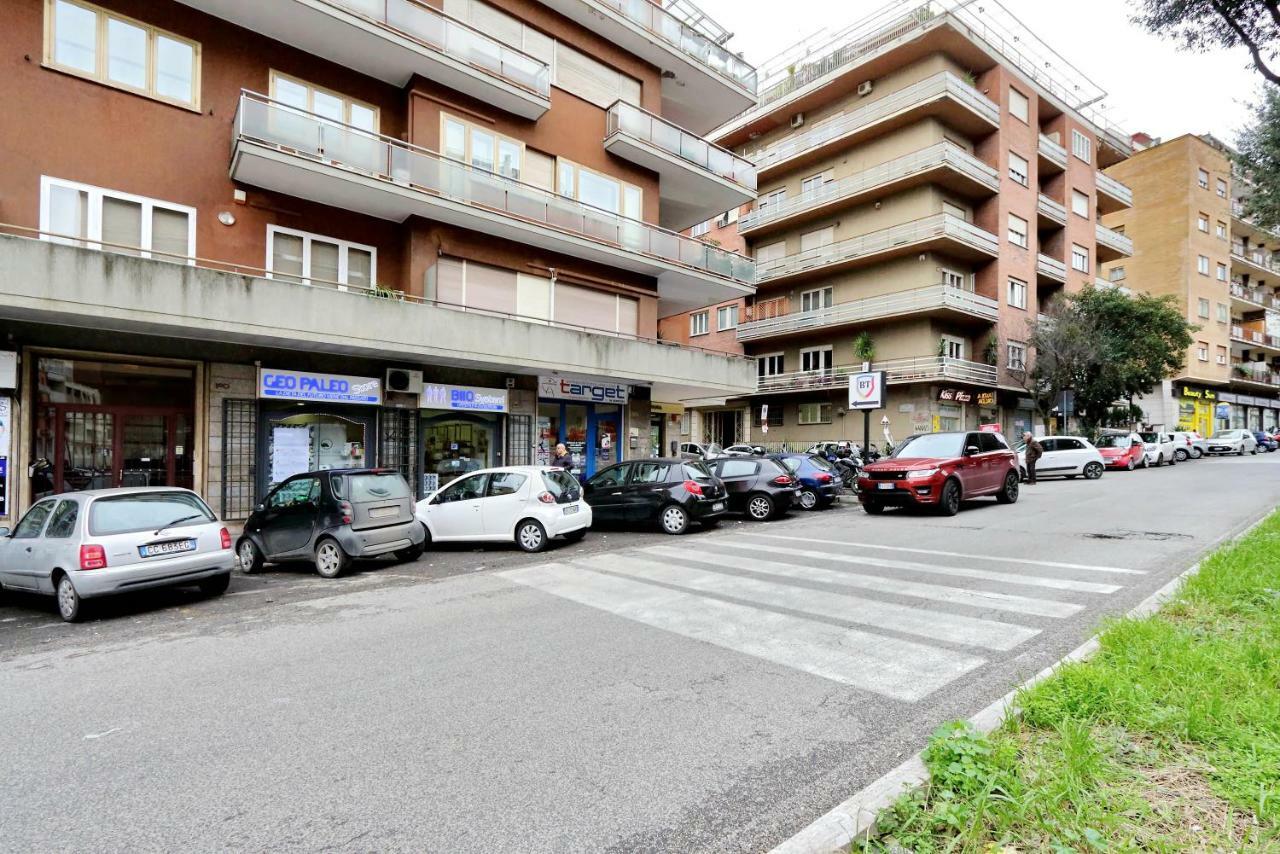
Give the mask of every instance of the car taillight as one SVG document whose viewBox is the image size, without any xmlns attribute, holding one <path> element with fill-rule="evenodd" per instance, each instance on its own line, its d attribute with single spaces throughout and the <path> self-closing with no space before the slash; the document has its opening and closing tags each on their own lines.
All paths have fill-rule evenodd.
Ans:
<svg viewBox="0 0 1280 854">
<path fill-rule="evenodd" d="M 827 473 L 821 472 L 816 475 L 815 479 L 820 483 L 829 483 L 833 480 L 832 476 Z"/>
<path fill-rule="evenodd" d="M 232 546 L 232 541 L 231 536 L 227 528 L 223 527 L 220 532 L 220 541 L 222 549 L 230 549 Z"/>
<path fill-rule="evenodd" d="M 83 570 L 90 570 L 104 568 L 107 566 L 107 561 L 104 547 L 97 545 L 88 544 L 90 545 L 81 545 L 79 553 L 80 559 L 80 568 Z"/>
<path fill-rule="evenodd" d="M 353 521 L 353 505 L 348 501 L 341 501 L 339 505 L 339 510 L 341 515 L 341 519 L 344 524 L 351 524 Z"/>
<path fill-rule="evenodd" d="M 773 479 L 772 483 L 779 486 L 790 486 L 792 482 L 790 476 L 782 475 Z"/>
<path fill-rule="evenodd" d="M 544 491 L 538 495 L 539 502 L 546 504 L 556 504 L 556 497 L 548 491 Z"/>
<path fill-rule="evenodd" d="M 692 480 L 686 480 L 683 484 L 685 490 L 691 494 L 700 497 L 704 494 L 701 485 Z"/>
</svg>

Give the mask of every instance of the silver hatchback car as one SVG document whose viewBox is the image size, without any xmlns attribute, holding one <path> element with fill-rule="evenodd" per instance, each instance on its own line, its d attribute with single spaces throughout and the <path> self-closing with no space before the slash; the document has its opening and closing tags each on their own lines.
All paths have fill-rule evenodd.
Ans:
<svg viewBox="0 0 1280 854">
<path fill-rule="evenodd" d="M 236 560 L 230 534 L 198 494 L 181 488 L 154 487 L 98 490 L 63 494 L 45 498 L 33 505 L 12 530 L 0 526 L 0 587 L 55 596 L 62 619 L 73 623 L 81 618 L 85 599 L 162 586 L 196 584 L 206 595 L 219 595 L 227 589 Z"/>
</svg>

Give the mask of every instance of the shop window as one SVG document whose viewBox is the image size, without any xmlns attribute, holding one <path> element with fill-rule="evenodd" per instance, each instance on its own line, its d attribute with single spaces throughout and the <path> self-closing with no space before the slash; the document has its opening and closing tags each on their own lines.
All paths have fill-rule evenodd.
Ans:
<svg viewBox="0 0 1280 854">
<path fill-rule="evenodd" d="M 478 169 L 499 174 L 514 180 L 521 180 L 524 155 L 524 146 L 521 141 L 495 133 L 488 127 L 477 125 L 454 116 L 441 113 L 443 152 L 448 158 L 468 164 Z"/>
<path fill-rule="evenodd" d="M 366 466 L 367 433 L 369 426 L 367 420 L 338 414 L 311 412 L 287 415 L 282 411 L 269 414 L 266 434 L 267 480 L 269 489 L 297 474 L 313 471 L 343 468 L 357 468 Z"/>
<path fill-rule="evenodd" d="M 962 429 L 963 411 L 960 407 L 951 405 L 939 405 L 938 410 L 938 419 L 940 431 L 947 432 L 955 432 Z"/>
<path fill-rule="evenodd" d="M 376 251 L 374 247 L 273 225 L 267 227 L 267 264 L 268 276 L 309 283 L 314 282 L 337 285 L 343 290 L 350 286 L 366 289 L 371 289 L 376 281 Z"/>
<path fill-rule="evenodd" d="M 497 465 L 496 457 L 498 422 L 496 416 L 462 413 L 442 413 L 438 414 L 424 414 L 421 423 L 423 454 L 424 495 L 468 473 Z"/>
<path fill-rule="evenodd" d="M 194 262 L 196 210 L 190 207 L 50 177 L 41 176 L 40 229 L 50 241 L 162 260 Z"/>
</svg>

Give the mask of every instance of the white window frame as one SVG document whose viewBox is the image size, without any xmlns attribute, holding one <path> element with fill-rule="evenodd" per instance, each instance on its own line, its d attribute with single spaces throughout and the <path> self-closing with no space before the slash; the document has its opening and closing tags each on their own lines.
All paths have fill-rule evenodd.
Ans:
<svg viewBox="0 0 1280 854">
<path fill-rule="evenodd" d="M 1206 190 L 1210 189 L 1210 175 L 1208 171 L 1199 167 L 1197 175 L 1197 183 L 1200 188 Z"/>
<path fill-rule="evenodd" d="M 1092 140 L 1078 129 L 1072 129 L 1072 153 L 1076 158 L 1088 163 L 1092 164 Z"/>
<path fill-rule="evenodd" d="M 370 111 L 374 118 L 372 132 L 377 134 L 380 130 L 381 114 L 378 107 L 329 88 L 317 85 L 298 77 L 272 69 L 269 73 L 269 97 L 274 101 L 279 100 L 277 93 L 277 81 L 282 80 L 307 89 L 307 105 L 304 109 L 310 113 L 317 114 L 314 105 L 316 93 L 327 95 L 342 102 L 343 106 L 343 123 L 355 127 L 351 119 L 351 110 L 354 105 Z"/>
<path fill-rule="evenodd" d="M 833 180 L 833 169 L 827 169 L 801 180 L 801 194 L 803 195 L 811 193 Z"/>
<path fill-rule="evenodd" d="M 761 195 L 757 203 L 756 209 L 761 210 L 784 203 L 787 197 L 787 189 L 784 187 Z"/>
<path fill-rule="evenodd" d="M 1216 360 L 1218 365 L 1226 365 L 1228 361 L 1227 356 L 1227 347 L 1218 344 L 1216 354 Z"/>
<path fill-rule="evenodd" d="M 824 287 L 806 290 L 801 292 L 800 297 L 801 312 L 806 312 L 826 309 L 834 306 L 834 288 L 831 286 Z M 806 300 L 812 302 L 813 295 L 818 295 L 821 305 L 817 308 L 813 308 L 812 305 L 808 309 L 804 308 Z"/>
<path fill-rule="evenodd" d="M 828 424 L 832 423 L 832 404 L 829 402 L 807 402 L 798 404 L 797 421 L 798 425 L 813 425 Z M 805 415 L 807 407 L 817 407 L 817 419 L 810 419 L 806 420 Z"/>
<path fill-rule="evenodd" d="M 266 233 L 266 262 L 267 278 L 274 278 L 274 238 L 276 233 L 303 238 L 303 269 L 300 277 L 305 284 L 310 284 L 312 278 L 311 271 L 311 244 L 315 240 L 337 245 L 339 249 L 338 289 L 344 291 L 351 287 L 372 291 L 377 290 L 377 248 L 372 246 L 339 239 L 323 234 L 315 233 L 269 224 Z M 348 253 L 351 248 L 370 253 L 370 283 L 368 288 L 350 285 L 347 280 L 349 274 Z M 465 273 L 464 275 L 464 302 L 465 306 Z M 280 274 L 292 278 L 293 274 Z"/>
<path fill-rule="evenodd" d="M 1197 227 L 1200 232 L 1205 233 L 1209 233 L 1209 226 L 1210 220 L 1208 215 L 1202 212 L 1198 212 L 1197 217 Z"/>
<path fill-rule="evenodd" d="M 1227 181 L 1223 178 L 1220 177 L 1216 179 L 1216 194 L 1221 198 L 1227 198 L 1228 194 L 1228 186 Z"/>
<path fill-rule="evenodd" d="M 1015 308 L 1026 310 L 1027 306 L 1028 288 L 1027 282 L 1010 276 L 1007 280 L 1007 304 Z M 1020 293 L 1020 298 L 1015 300 L 1015 294 Z"/>
<path fill-rule="evenodd" d="M 1222 323 L 1230 323 L 1230 310 L 1228 304 L 1219 302 L 1217 305 L 1217 322 Z"/>
<path fill-rule="evenodd" d="M 941 283 L 945 286 L 967 291 L 969 290 L 969 277 L 967 273 L 943 267 L 940 270 Z"/>
<path fill-rule="evenodd" d="M 1007 225 L 1008 231 L 1007 238 L 1010 243 L 1025 249 L 1029 248 L 1029 224 L 1027 220 L 1013 213 L 1009 213 Z M 1015 233 L 1014 226 L 1015 222 L 1021 224 L 1021 234 Z"/>
<path fill-rule="evenodd" d="M 834 371 L 833 347 L 829 345 L 827 346 L 801 348 L 799 352 L 800 358 L 800 368 L 801 372 L 809 374 L 823 374 L 829 371 Z M 826 354 L 827 358 L 820 358 L 819 361 L 823 363 L 830 362 L 830 367 L 805 368 L 806 357 L 811 357 L 816 354 Z"/>
<path fill-rule="evenodd" d="M 709 334 L 710 330 L 709 310 L 704 310 L 690 313 L 690 337 L 697 337 L 703 335 Z"/>
<path fill-rule="evenodd" d="M 522 140 L 498 132 L 491 126 L 470 121 L 460 116 L 442 111 L 440 115 L 440 155 L 447 157 L 446 150 L 447 128 L 450 120 L 464 127 L 464 156 L 461 162 L 473 169 L 485 170 L 472 164 L 473 146 L 473 136 L 476 131 L 492 136 L 494 140 L 491 153 L 493 166 L 491 173 L 511 180 L 522 181 L 525 176 L 525 160 L 526 146 Z M 502 141 L 513 144 L 519 149 L 519 161 L 517 165 L 517 173 L 514 177 L 500 171 L 500 153 Z"/>
<path fill-rule="evenodd" d="M 943 334 L 939 337 L 945 347 L 946 351 L 943 355 L 948 358 L 965 360 L 967 352 L 967 342 L 963 338 L 956 336 L 947 334 Z"/>
<path fill-rule="evenodd" d="M 1229 280 L 1228 268 L 1226 264 L 1218 263 L 1216 267 L 1217 276 L 1216 277 L 1218 281 L 1225 282 Z"/>
<path fill-rule="evenodd" d="M 1209 276 L 1210 274 L 1210 260 L 1208 256 L 1198 255 L 1197 258 L 1197 271 L 1200 275 Z"/>
<path fill-rule="evenodd" d="M 1126 277 L 1125 267 L 1122 265 L 1112 267 L 1108 274 L 1108 280 L 1114 282 L 1119 281 L 1123 281 Z"/>
<path fill-rule="evenodd" d="M 759 377 L 770 377 L 783 375 L 785 366 L 785 355 L 784 351 L 778 351 L 769 353 L 759 354 L 755 357 L 757 362 L 757 372 Z M 776 362 L 777 370 L 773 370 L 774 362 L 775 358 Z"/>
<path fill-rule="evenodd" d="M 1029 124 L 1029 97 L 1010 85 L 1009 90 L 1009 98 L 1008 111 L 1013 117 Z M 1016 109 L 1014 105 L 1019 105 L 1020 109 Z"/>
<path fill-rule="evenodd" d="M 711 220 L 707 220 L 696 224 L 690 228 L 690 237 L 697 238 L 704 236 L 709 233 L 711 226 Z"/>
<path fill-rule="evenodd" d="M 1073 270 L 1088 274 L 1090 271 L 1090 260 L 1088 248 L 1077 244 L 1072 244 L 1071 251 L 1071 266 Z"/>
<path fill-rule="evenodd" d="M 40 181 L 40 203 L 39 226 L 44 240 L 71 245 L 82 244 L 91 249 L 102 250 L 102 200 L 107 197 L 142 205 L 139 253 L 142 258 L 152 258 L 151 245 L 152 212 L 155 207 L 185 214 L 188 219 L 188 242 L 186 263 L 194 266 L 196 253 L 196 208 L 58 178 L 42 175 Z M 86 234 L 83 239 L 58 237 L 51 235 L 50 195 L 53 186 L 87 194 Z M 168 254 L 162 254 L 159 259 L 172 259 Z M 108 247 L 107 251 L 113 251 L 114 247 Z"/>
<path fill-rule="evenodd" d="M 1199 361 L 1204 362 L 1209 362 L 1209 352 L 1207 342 L 1197 342 L 1197 356 Z"/>
<path fill-rule="evenodd" d="M 563 157 L 556 157 L 555 180 L 555 192 L 563 198 L 568 198 L 598 210 L 608 210 L 603 208 L 599 208 L 581 199 L 580 174 L 585 172 L 619 185 L 619 211 L 608 211 L 625 219 L 643 220 L 644 202 L 643 188 L 598 170 L 587 167 Z M 568 196 L 560 192 L 562 170 L 571 170 L 574 195 Z M 626 195 L 628 189 L 636 190 L 639 209 L 633 217 L 626 213 Z M 468 157 L 470 152 L 470 146 L 468 142 Z M 718 217 L 711 222 L 717 221 Z"/>
<path fill-rule="evenodd" d="M 1010 150 L 1008 153 L 1008 173 L 1010 178 L 1017 183 L 1023 186 L 1029 186 L 1029 160 L 1016 152 Z M 1022 161 L 1019 169 L 1016 161 Z"/>
<path fill-rule="evenodd" d="M 1210 318 L 1210 300 L 1206 298 L 1198 298 L 1198 314 L 1199 318 L 1206 319 Z"/>
<path fill-rule="evenodd" d="M 1089 198 L 1088 194 L 1075 188 L 1072 189 L 1071 210 L 1076 215 L 1088 219 L 1090 216 L 1089 212 L 1090 208 Z M 1077 202 L 1083 200 L 1083 211 L 1077 206 Z"/>
<path fill-rule="evenodd" d="M 1216 226 L 1216 235 L 1219 239 L 1226 240 L 1228 239 L 1228 229 L 1226 223 L 1222 221 L 1217 221 Z"/>
<path fill-rule="evenodd" d="M 1026 343 L 1012 340 L 1007 342 L 1006 354 L 1007 360 L 1007 366 L 1009 370 L 1026 370 Z"/>
<path fill-rule="evenodd" d="M 738 306 L 735 304 L 728 306 L 721 306 L 716 309 L 716 313 L 717 317 L 716 324 L 717 331 L 724 331 L 737 328 L 738 324 Z M 730 322 L 726 324 L 723 319 L 726 315 L 730 318 Z"/>
</svg>

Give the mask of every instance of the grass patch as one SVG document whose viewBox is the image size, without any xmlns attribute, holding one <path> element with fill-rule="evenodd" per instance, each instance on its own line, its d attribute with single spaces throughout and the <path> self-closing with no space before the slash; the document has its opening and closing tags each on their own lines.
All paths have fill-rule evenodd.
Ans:
<svg viewBox="0 0 1280 854">
<path fill-rule="evenodd" d="M 858 844 L 854 850 L 899 852 L 1280 851 L 1280 511 L 1241 540 L 1214 552 L 1162 612 L 1147 618 L 1114 620 L 1103 628 L 1098 653 L 1088 662 L 1070 664 L 1017 698 L 1023 714 L 986 737 L 963 723 L 946 724 L 934 733 L 923 755 L 932 777 L 928 786 L 907 794 L 879 817 L 880 838 Z"/>
</svg>

